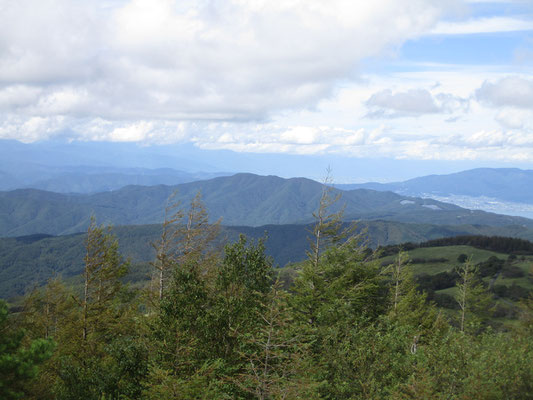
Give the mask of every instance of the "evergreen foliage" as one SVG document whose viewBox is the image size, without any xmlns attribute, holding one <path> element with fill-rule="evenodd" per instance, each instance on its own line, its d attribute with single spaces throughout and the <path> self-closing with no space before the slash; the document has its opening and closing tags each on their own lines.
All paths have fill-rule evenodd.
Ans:
<svg viewBox="0 0 533 400">
<path fill-rule="evenodd" d="M 533 391 L 533 299 L 522 299 L 520 318 L 511 330 L 495 331 L 482 323 L 489 304 L 493 301 L 470 259 L 454 272 L 458 310 L 441 312 L 419 288 L 406 252 L 397 253 L 394 264 L 381 267 L 375 253 L 361 246 L 359 236 L 342 237 L 341 212 L 328 208 L 336 202 L 320 201 L 309 258 L 296 268 L 294 280 L 284 288 L 265 252 L 264 240 L 253 241 L 243 236 L 220 251 L 213 241 L 215 226 L 208 224 L 207 214 L 198 196 L 187 210 L 181 209 L 160 241 L 154 267 L 166 261 L 163 294 L 160 298 L 158 289 L 130 289 L 120 282 L 128 263 L 123 263 L 116 241 L 106 228 L 91 224 L 87 234 L 83 293 L 75 292 L 57 278 L 27 296 L 21 314 L 9 316 L 5 304 L 0 301 L 0 397 L 36 399 L 302 399 L 531 399 Z M 516 261 L 512 259 L 485 265 L 487 271 L 497 264 L 497 272 Z"/>
<path fill-rule="evenodd" d="M 528 255 L 533 254 L 533 242 L 526 240 L 512 237 L 492 236 L 470 235 L 457 235 L 449 237 L 444 237 L 437 239 L 428 240 L 421 243 L 404 243 L 400 245 L 381 246 L 380 250 L 382 255 L 390 255 L 395 254 L 402 249 L 407 250 L 412 250 L 417 248 L 430 247 L 438 247 L 460 245 L 467 245 L 476 248 L 511 254 Z M 466 262 L 465 254 L 459 262 Z"/>
<path fill-rule="evenodd" d="M 55 344 L 53 341 L 43 338 L 32 340 L 29 344 L 25 345 L 24 340 L 24 331 L 16 329 L 11 329 L 10 324 L 7 306 L 3 300 L 0 300 L 0 398 L 8 400 L 25 398 L 27 393 L 26 386 L 33 379 L 35 379 L 39 372 L 39 365 L 51 357 Z"/>
</svg>

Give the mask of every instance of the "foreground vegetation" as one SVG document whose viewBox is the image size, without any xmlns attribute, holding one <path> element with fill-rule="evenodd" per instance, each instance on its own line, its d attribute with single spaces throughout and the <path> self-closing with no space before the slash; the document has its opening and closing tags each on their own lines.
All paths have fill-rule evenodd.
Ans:
<svg viewBox="0 0 533 400">
<path fill-rule="evenodd" d="M 120 283 L 128 267 L 118 252 L 118 244 L 105 228 L 92 223 L 88 230 L 82 290 L 73 290 L 56 279 L 27 296 L 21 313 L 8 316 L 4 305 L 0 305 L 0 398 L 55 399 L 397 399 L 533 399 L 533 299 L 522 299 L 514 325 L 498 330 L 491 328 L 489 313 L 495 304 L 474 260 L 466 256 L 455 269 L 454 300 L 457 306 L 453 313 L 442 312 L 418 287 L 409 260 L 414 258 L 399 250 L 386 264 L 371 251 L 359 246 L 359 240 L 340 224 L 341 213 L 327 213 L 334 200 L 325 189 L 318 209 L 307 261 L 301 264 L 292 282 L 279 280 L 261 240 L 252 243 L 244 237 L 220 250 L 216 242 L 218 224 L 208 224 L 207 214 L 197 196 L 187 210 L 169 207 L 161 238 L 154 243 L 155 255 L 150 286 L 136 290 Z"/>
</svg>

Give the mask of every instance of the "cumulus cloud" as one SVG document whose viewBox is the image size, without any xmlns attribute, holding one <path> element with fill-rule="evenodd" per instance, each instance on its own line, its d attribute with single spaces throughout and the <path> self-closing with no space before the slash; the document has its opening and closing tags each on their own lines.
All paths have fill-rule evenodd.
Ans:
<svg viewBox="0 0 533 400">
<path fill-rule="evenodd" d="M 525 132 L 521 132 L 513 130 L 501 130 L 496 129 L 492 130 L 481 130 L 468 135 L 460 134 L 454 134 L 447 137 L 442 137 L 432 142 L 437 144 L 471 150 L 472 152 L 483 153 L 485 149 L 502 150 L 507 149 L 507 151 L 512 150 L 520 153 L 533 150 L 533 139 L 532 135 Z M 530 154 L 530 159 L 533 159 L 533 154 Z"/>
<path fill-rule="evenodd" d="M 375 0 L 371 2 L 304 0 L 277 1 L 257 0 L 204 1 L 200 0 L 97 0 L 86 2 L 67 0 L 0 1 L 0 136 L 29 142 L 59 136 L 82 140 L 131 141 L 154 143 L 191 142 L 202 148 L 260 152 L 287 152 L 299 154 L 340 153 L 354 156 L 451 159 L 455 158 L 533 159 L 532 129 L 533 82 L 529 76 L 499 78 L 500 74 L 487 74 L 485 84 L 478 72 L 428 70 L 377 76 L 375 80 L 356 75 L 362 59 L 392 53 L 408 40 L 430 32 L 481 30 L 479 22 L 468 21 L 460 29 L 437 23 L 454 1 L 426 0 Z M 388 122 L 387 118 L 425 116 L 418 120 L 406 118 Z M 499 19 L 500 32 L 508 21 Z M 437 72 L 441 86 L 433 86 Z M 364 119 L 365 114 L 384 120 Z"/>
<path fill-rule="evenodd" d="M 495 118 L 497 122 L 505 128 L 509 129 L 518 130 L 533 131 L 533 110 L 528 110 L 511 108 L 507 108 L 502 110 L 497 114 Z"/>
<path fill-rule="evenodd" d="M 237 151 L 256 152 L 289 152 L 294 154 L 343 153 L 355 151 L 364 151 L 369 146 L 385 145 L 390 142 L 390 138 L 383 134 L 383 129 L 379 128 L 373 129 L 348 129 L 331 126 L 313 126 L 307 125 L 279 126 L 274 123 L 248 124 L 237 127 L 233 124 L 212 123 L 207 127 L 202 128 L 202 134 L 192 137 L 193 142 L 199 147 L 206 149 L 225 149 Z"/>
<path fill-rule="evenodd" d="M 0 112 L 12 112 L 16 108 L 18 115 L 45 117 L 56 115 L 113 120 L 248 120 L 264 118 L 276 111 L 310 106 L 331 93 L 336 82 L 350 77 L 361 59 L 377 55 L 384 49 L 393 47 L 430 29 L 449 5 L 435 0 L 376 0 L 370 3 L 335 0 L 326 3 L 318 0 L 271 1 L 263 0 L 250 1 L 232 0 L 222 2 L 206 1 L 138 0 L 77 2 L 65 0 L 20 0 L 15 2 L 3 2 L 0 17 L 0 81 L 3 87 L 0 97 Z"/>
<path fill-rule="evenodd" d="M 390 89 L 386 89 L 373 94 L 365 103 L 371 110 L 367 116 L 373 118 L 381 118 L 386 117 L 391 118 L 407 116 L 417 116 L 425 114 L 431 114 L 455 111 L 459 109 L 464 109 L 468 107 L 468 101 L 452 94 L 442 93 L 434 95 L 425 89 L 410 89 L 406 91 L 393 93 Z"/>
<path fill-rule="evenodd" d="M 505 106 L 529 109 L 533 109 L 533 80 L 520 77 L 521 76 L 508 76 L 493 82 L 489 81 L 485 81 L 479 89 L 475 93 L 477 100 L 487 105 L 495 107 L 505 107 Z"/>
</svg>

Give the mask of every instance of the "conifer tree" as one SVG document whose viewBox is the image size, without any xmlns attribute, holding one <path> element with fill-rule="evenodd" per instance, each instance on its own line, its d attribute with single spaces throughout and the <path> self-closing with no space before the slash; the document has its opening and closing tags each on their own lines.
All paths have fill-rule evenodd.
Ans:
<svg viewBox="0 0 533 400">
<path fill-rule="evenodd" d="M 309 240 L 310 248 L 307 252 L 308 259 L 310 260 L 312 266 L 316 269 L 318 266 L 321 254 L 330 247 L 341 242 L 345 239 L 352 235 L 355 230 L 355 223 L 344 229 L 342 229 L 344 212 L 344 207 L 339 208 L 338 204 L 341 198 L 341 192 L 334 189 L 332 185 L 333 181 L 329 166 L 322 184 L 322 191 L 317 210 L 312 214 L 315 221 L 313 228 L 310 232 L 312 235 Z"/>
<path fill-rule="evenodd" d="M 121 287 L 120 279 L 127 273 L 128 263 L 123 261 L 118 249 L 118 241 L 110 234 L 109 229 L 102 226 L 97 226 L 93 217 L 87 232 L 86 245 L 85 266 L 83 275 L 84 279 L 84 287 L 83 296 L 80 301 L 82 309 L 82 339 L 86 340 L 89 333 L 98 331 L 103 332 L 108 328 L 106 316 L 112 311 L 111 303 Z"/>
<path fill-rule="evenodd" d="M 456 300 L 460 307 L 459 328 L 462 333 L 466 328 L 467 316 L 479 317 L 488 312 L 491 300 L 491 296 L 485 288 L 477 275 L 477 269 L 470 258 L 458 268 L 459 279 L 456 285 L 458 290 L 456 296 Z"/>
<path fill-rule="evenodd" d="M 240 353 L 244 360 L 244 371 L 237 378 L 238 385 L 246 391 L 252 394 L 258 399 L 279 399 L 303 397 L 312 393 L 314 388 L 309 378 L 308 347 L 302 342 L 300 333 L 294 330 L 293 323 L 286 298 L 288 294 L 282 290 L 280 282 L 276 281 L 263 302 L 261 310 L 257 311 L 259 315 L 257 326 L 245 339 Z"/>
<path fill-rule="evenodd" d="M 395 261 L 391 267 L 392 271 L 391 282 L 392 280 L 391 297 L 392 309 L 396 311 L 401 298 L 414 286 L 412 275 L 408 267 L 409 259 L 407 252 L 400 251 Z"/>
<path fill-rule="evenodd" d="M 425 336 L 443 328 L 442 321 L 439 317 L 435 306 L 427 303 L 427 297 L 425 293 L 420 293 L 417 288 L 413 272 L 409 262 L 409 256 L 407 252 L 400 251 L 397 256 L 394 263 L 389 267 L 391 272 L 390 293 L 390 306 L 388 317 L 392 320 L 411 329 L 413 337 L 410 351 L 415 352 L 419 343 L 425 340 Z"/>
<path fill-rule="evenodd" d="M 137 381 L 137 376 L 132 376 L 131 371 L 142 374 L 143 362 L 142 357 L 137 357 L 135 349 L 140 349 L 127 340 L 135 334 L 134 323 L 130 313 L 134 303 L 130 303 L 132 296 L 127 296 L 121 281 L 127 270 L 128 263 L 123 261 L 118 249 L 118 242 L 110 233 L 110 229 L 99 225 L 92 219 L 87 232 L 86 243 L 85 266 L 83 273 L 83 291 L 81 295 L 71 295 L 76 300 L 77 310 L 70 315 L 56 335 L 60 346 L 49 369 L 56 375 L 51 377 L 53 394 L 55 399 L 76 399 L 99 400 L 108 396 L 118 398 L 122 395 L 130 395 L 140 390 L 130 383 Z"/>
<path fill-rule="evenodd" d="M 208 214 L 202 201 L 200 192 L 198 192 L 190 203 L 188 210 L 180 209 L 180 204 L 172 201 L 172 195 L 165 211 L 166 216 L 163 225 L 163 231 L 159 241 L 152 245 L 156 251 L 156 260 L 152 263 L 158 274 L 158 300 L 162 301 L 167 283 L 175 269 L 186 264 L 189 266 L 196 265 L 204 269 L 203 274 L 208 275 L 212 272 L 209 268 L 214 265 L 220 249 L 215 245 L 220 231 L 220 220 L 210 224 Z"/>
<path fill-rule="evenodd" d="M 322 191 L 317 211 L 312 214 L 315 220 L 313 228 L 310 232 L 312 236 L 309 240 L 310 248 L 307 252 L 308 260 L 304 263 L 299 275 L 295 282 L 294 289 L 297 295 L 292 298 L 294 308 L 306 322 L 309 327 L 314 328 L 317 324 L 318 311 L 324 302 L 324 292 L 329 287 L 332 276 L 324 270 L 325 266 L 321 261 L 323 254 L 333 247 L 338 245 L 355 254 L 359 257 L 362 253 L 357 247 L 360 237 L 354 235 L 355 223 L 343 229 L 343 207 L 335 211 L 331 209 L 337 208 L 341 197 L 340 191 L 335 194 L 335 189 L 331 186 L 332 182 L 331 173 L 329 167 L 322 186 Z"/>
<path fill-rule="evenodd" d="M 0 300 L 0 398 L 7 400 L 24 398 L 28 383 L 37 375 L 39 365 L 52 356 L 55 344 L 52 340 L 42 338 L 33 340 L 26 347 L 24 344 L 24 332 L 19 329 L 12 329 L 7 306 L 3 300 Z"/>
<path fill-rule="evenodd" d="M 42 288 L 34 289 L 24 300 L 23 308 L 24 310 L 24 326 L 32 337 L 38 337 L 53 338 L 58 342 L 59 337 L 63 335 L 65 326 L 68 325 L 68 321 L 77 318 L 73 315 L 77 306 L 72 294 L 65 286 L 60 277 L 55 277 L 48 280 L 47 284 Z"/>
<path fill-rule="evenodd" d="M 150 372 L 150 378 L 158 381 L 157 385 L 146 390 L 148 398 L 177 393 L 193 393 L 200 397 L 203 389 L 215 398 L 234 398 L 240 398 L 236 393 L 242 393 L 232 377 L 243 367 L 239 351 L 246 339 L 259 325 L 260 312 L 271 286 L 271 262 L 264 252 L 264 246 L 262 242 L 248 244 L 246 238 L 241 235 L 239 241 L 225 247 L 224 257 L 212 270 L 213 277 L 204 274 L 205 269 L 198 264 L 198 259 L 187 259 L 174 270 L 171 282 L 158 310 L 158 316 L 152 325 L 153 367 Z"/>
<path fill-rule="evenodd" d="M 183 218 L 183 213 L 178 202 L 174 202 L 173 199 L 176 195 L 174 192 L 167 201 L 167 205 L 165 208 L 165 218 L 162 227 L 162 232 L 160 238 L 157 242 L 151 243 L 156 253 L 156 258 L 152 265 L 156 271 L 156 275 L 151 279 L 157 281 L 157 297 L 160 302 L 163 297 L 163 293 L 172 268 L 173 262 L 177 252 L 176 246 L 177 226 Z"/>
</svg>

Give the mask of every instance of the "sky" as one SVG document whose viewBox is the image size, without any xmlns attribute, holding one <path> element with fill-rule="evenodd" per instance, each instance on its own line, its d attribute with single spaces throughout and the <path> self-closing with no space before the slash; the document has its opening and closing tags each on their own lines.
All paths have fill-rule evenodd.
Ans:
<svg viewBox="0 0 533 400">
<path fill-rule="evenodd" d="M 533 0 L 327 0 L 91 0 L 0 0 L 0 139 L 14 139 L 27 143 L 55 140 L 136 143 L 142 147 L 173 145 L 191 146 L 200 150 L 230 150 L 246 156 L 276 154 L 295 156 L 294 160 L 349 159 L 362 164 L 367 160 L 430 165 L 439 166 L 516 166 L 533 169 Z M 353 181 L 369 179 L 388 181 L 386 171 L 374 172 Z"/>
</svg>

